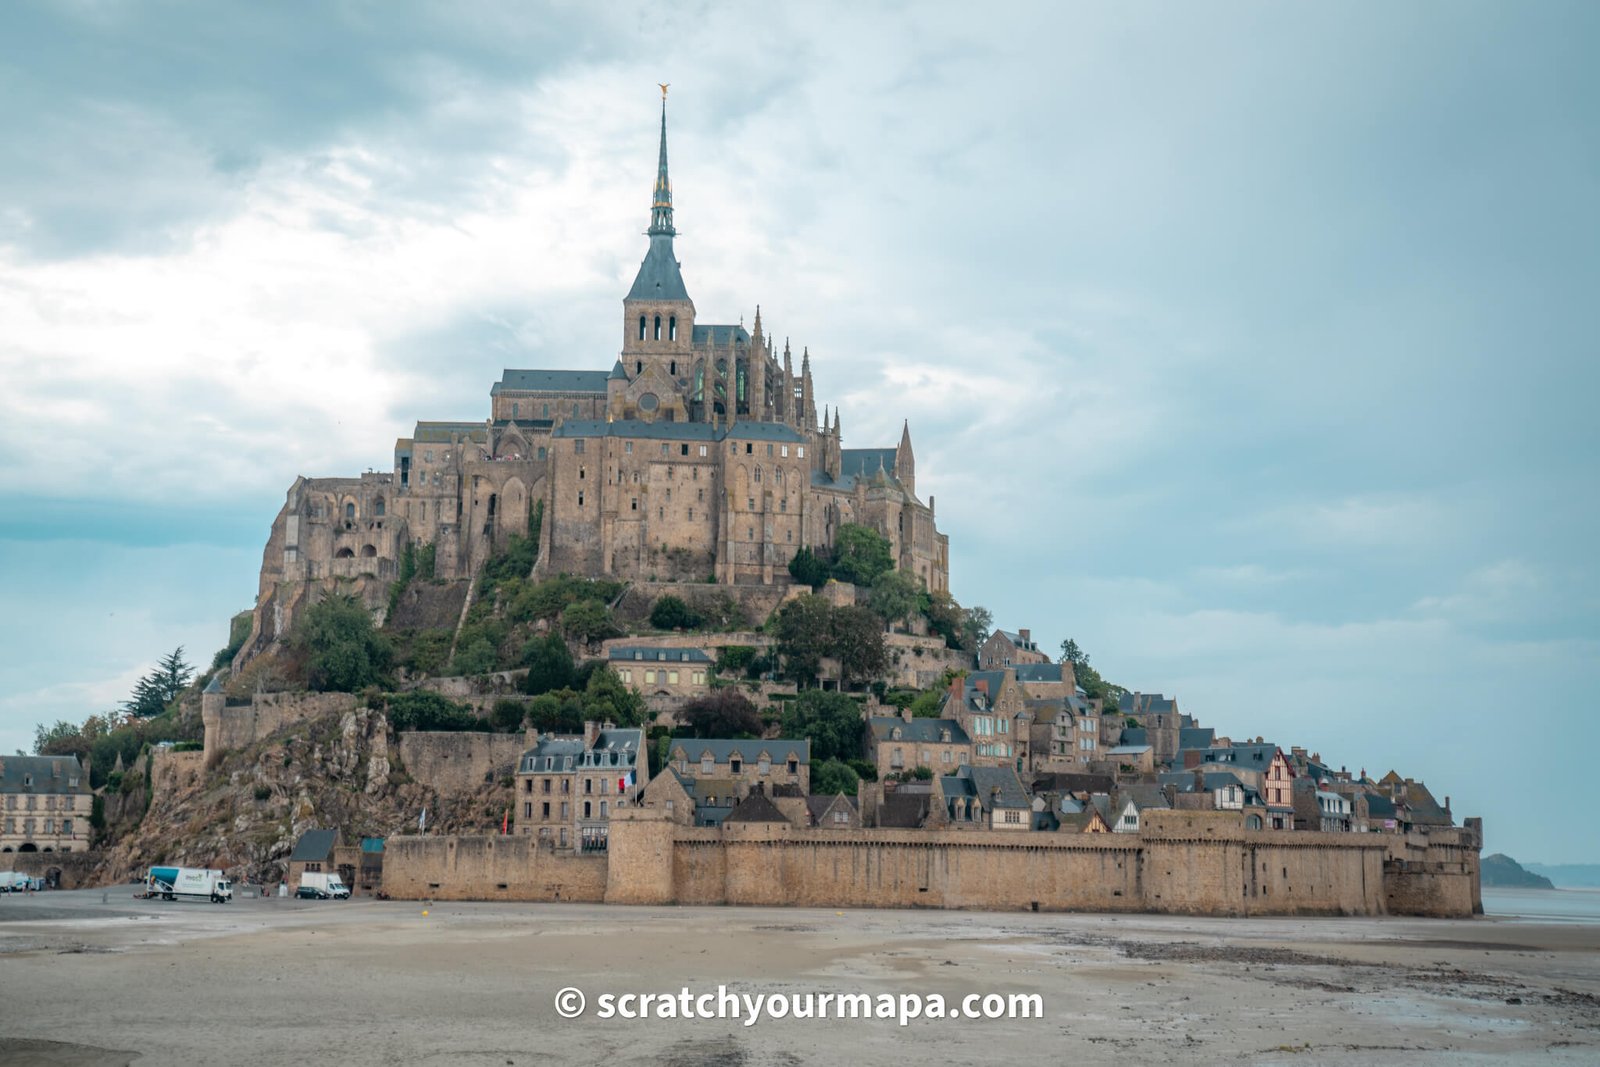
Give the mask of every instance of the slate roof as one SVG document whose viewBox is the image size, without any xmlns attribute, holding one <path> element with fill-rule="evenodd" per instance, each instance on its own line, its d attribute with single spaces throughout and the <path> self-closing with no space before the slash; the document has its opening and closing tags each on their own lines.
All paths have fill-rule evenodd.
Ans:
<svg viewBox="0 0 1600 1067">
<path fill-rule="evenodd" d="M 985 808 L 1031 808 L 1031 799 L 1014 771 L 1007 767 L 969 766 L 961 767 L 956 778 L 969 781 L 977 796 L 983 801 Z"/>
<path fill-rule="evenodd" d="M 730 823 L 760 822 L 765 823 L 785 823 L 789 821 L 769 798 L 758 792 L 752 792 L 743 799 L 723 821 Z"/>
<path fill-rule="evenodd" d="M 92 791 L 75 754 L 54 756 L 0 756 L 0 794 L 85 794 Z M 31 784 L 25 784 L 31 777 Z"/>
<path fill-rule="evenodd" d="M 1052 663 L 1029 663 L 1012 666 L 1016 676 L 1019 682 L 1061 682 L 1063 678 L 1062 665 Z"/>
<path fill-rule="evenodd" d="M 1079 793 L 1107 793 L 1114 787 L 1115 781 L 1113 775 L 1073 772 L 1036 773 L 1033 778 L 1033 791 L 1055 791 Z"/>
<path fill-rule="evenodd" d="M 1005 672 L 1000 670 L 970 672 L 963 680 L 963 699 L 965 707 L 971 712 L 986 713 L 991 710 L 1005 679 Z M 977 684 L 981 681 L 988 683 L 986 693 L 980 693 Z M 980 705 L 978 696 L 986 696 L 985 701 Z"/>
<path fill-rule="evenodd" d="M 1139 755 L 1151 751 L 1152 746 L 1145 744 L 1132 745 L 1124 744 L 1105 750 L 1107 755 Z"/>
<path fill-rule="evenodd" d="M 804 444 L 806 440 L 797 430 L 783 423 L 741 421 L 728 426 L 716 426 L 711 423 L 628 420 L 611 421 L 580 419 L 569 419 L 553 430 L 553 436 L 560 438 L 636 438 L 713 443 L 728 440 L 768 441 Z"/>
<path fill-rule="evenodd" d="M 731 339 L 740 343 L 750 343 L 751 337 L 742 325 L 696 324 L 693 329 L 692 342 L 697 345 L 711 344 L 721 347 L 726 347 Z"/>
<path fill-rule="evenodd" d="M 607 372 L 582 370 L 527 369 L 505 368 L 502 374 L 502 379 L 491 387 L 491 397 L 503 391 L 566 393 L 606 393 Z"/>
<path fill-rule="evenodd" d="M 823 795 L 815 794 L 806 796 L 806 805 L 813 825 L 821 825 L 824 817 L 837 803 L 842 802 L 849 807 L 852 813 L 856 813 L 857 805 L 856 799 L 846 794 L 841 793 L 832 795 Z"/>
<path fill-rule="evenodd" d="M 1172 713 L 1175 709 L 1175 701 L 1160 694 L 1144 694 L 1124 693 L 1119 697 L 1118 707 L 1122 712 L 1130 714 L 1159 713 Z"/>
<path fill-rule="evenodd" d="M 1366 793 L 1369 818 L 1384 819 L 1396 819 L 1396 808 L 1390 797 L 1376 793 Z"/>
<path fill-rule="evenodd" d="M 599 731 L 592 747 L 586 749 L 583 737 L 552 735 L 541 737 L 534 746 L 524 752 L 519 765 L 521 773 L 565 773 L 580 769 L 598 769 L 625 772 L 640 766 L 639 759 L 644 744 L 644 731 L 637 728 L 612 728 Z"/>
<path fill-rule="evenodd" d="M 1215 728 L 1180 728 L 1179 733 L 1179 739 L 1178 746 L 1180 750 L 1189 749 L 1204 749 L 1211 748 L 1215 742 Z"/>
<path fill-rule="evenodd" d="M 703 663 L 711 662 L 712 658 L 704 650 L 696 648 L 664 648 L 627 646 L 610 648 L 607 658 L 612 661 L 625 661 Z"/>
<path fill-rule="evenodd" d="M 931 793 L 910 793 L 901 788 L 885 797 L 879 809 L 878 818 L 878 826 L 885 828 L 916 828 L 921 826 L 926 817 L 931 798 Z"/>
<path fill-rule="evenodd" d="M 1212 747 L 1201 751 L 1201 763 L 1218 763 L 1253 770 L 1266 771 L 1279 747 L 1272 743 L 1252 744 L 1237 744 L 1230 747 Z"/>
<path fill-rule="evenodd" d="M 671 233 L 650 234 L 650 246 L 642 262 L 633 284 L 625 300 L 690 301 L 682 278 L 680 266 L 675 257 Z"/>
<path fill-rule="evenodd" d="M 330 829 L 307 830 L 302 834 L 289 858 L 289 862 L 306 861 L 313 862 L 326 861 L 331 854 L 337 841 L 338 831 Z"/>
<path fill-rule="evenodd" d="M 1126 727 L 1121 731 L 1120 746 L 1144 746 L 1149 744 L 1147 730 L 1143 728 Z"/>
<path fill-rule="evenodd" d="M 957 721 L 946 719 L 913 718 L 909 723 L 897 716 L 876 716 L 868 719 L 868 727 L 873 737 L 880 741 L 894 741 L 893 731 L 898 728 L 902 733 L 901 740 L 912 743 L 970 744 L 971 740 Z M 949 740 L 941 739 L 941 730 L 949 730 Z"/>
<path fill-rule="evenodd" d="M 1119 792 L 1116 799 L 1116 805 L 1120 812 L 1130 801 L 1141 811 L 1148 808 L 1166 809 L 1171 807 L 1160 786 L 1147 784 L 1136 784 L 1123 787 Z"/>
<path fill-rule="evenodd" d="M 413 442 L 420 443 L 449 444 L 453 436 L 461 436 L 473 441 L 482 442 L 487 439 L 487 430 L 484 422 L 419 421 L 416 425 L 412 437 Z"/>
<path fill-rule="evenodd" d="M 763 750 L 769 754 L 774 764 L 785 764 L 793 754 L 801 765 L 809 765 L 810 740 L 770 739 L 705 739 L 686 737 L 675 737 L 670 741 L 668 750 L 671 759 L 676 760 L 680 746 L 689 762 L 697 765 L 708 750 L 716 764 L 727 764 L 731 755 L 738 754 L 746 762 L 755 761 Z"/>
<path fill-rule="evenodd" d="M 896 448 L 841 449 L 841 473 L 846 476 L 854 477 L 873 474 L 881 469 L 889 474 L 894 475 Z"/>
<path fill-rule="evenodd" d="M 1230 771 L 1201 771 L 1202 789 L 1208 792 L 1231 786 L 1243 788 L 1243 784 L 1235 774 Z M 1175 770 L 1159 774 L 1159 781 L 1161 785 L 1173 784 L 1182 792 L 1194 792 L 1195 770 Z"/>
</svg>

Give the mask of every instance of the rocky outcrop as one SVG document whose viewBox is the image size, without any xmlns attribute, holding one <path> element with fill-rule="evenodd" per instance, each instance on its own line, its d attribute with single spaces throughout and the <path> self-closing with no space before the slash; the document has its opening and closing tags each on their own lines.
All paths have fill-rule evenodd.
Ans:
<svg viewBox="0 0 1600 1067">
<path fill-rule="evenodd" d="M 427 806 L 429 831 L 482 832 L 498 830 L 511 796 L 496 780 L 476 790 L 454 789 L 444 796 L 407 774 L 385 714 L 363 706 L 295 723 L 248 746 L 225 754 L 213 770 L 156 776 L 143 817 L 115 838 L 105 851 L 99 878 L 105 882 L 122 881 L 158 862 L 226 869 L 238 880 L 275 881 L 286 873 L 287 859 L 300 835 L 308 829 L 339 827 L 346 842 L 414 830 L 423 807 Z"/>
</svg>

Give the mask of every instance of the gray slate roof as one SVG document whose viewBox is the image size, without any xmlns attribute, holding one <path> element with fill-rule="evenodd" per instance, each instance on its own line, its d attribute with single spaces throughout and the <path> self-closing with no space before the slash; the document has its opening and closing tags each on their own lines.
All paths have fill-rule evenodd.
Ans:
<svg viewBox="0 0 1600 1067">
<path fill-rule="evenodd" d="M 1014 771 L 1008 767 L 969 766 L 963 766 L 955 777 L 956 782 L 964 780 L 970 784 L 972 795 L 978 796 L 986 808 L 1031 808 L 1031 799 Z M 946 777 L 943 782 L 946 786 L 946 796 L 950 795 L 948 784 L 952 778 Z"/>
<path fill-rule="evenodd" d="M 696 324 L 693 329 L 692 341 L 695 345 L 711 344 L 726 347 L 731 339 L 741 343 L 750 343 L 751 337 L 742 325 Z"/>
<path fill-rule="evenodd" d="M 707 663 L 713 659 L 704 650 L 696 648 L 667 648 L 626 646 L 610 648 L 608 659 L 614 662 L 623 661 Z"/>
<path fill-rule="evenodd" d="M 841 449 L 841 473 L 846 476 L 853 477 L 873 474 L 880 469 L 891 475 L 895 473 L 896 448 L 867 448 L 863 449 Z"/>
<path fill-rule="evenodd" d="M 315 862 L 326 861 L 333 851 L 339 831 L 330 829 L 307 830 L 301 836 L 289 858 L 290 862 L 305 861 Z"/>
<path fill-rule="evenodd" d="M 1252 744 L 1237 744 L 1230 747 L 1214 747 L 1204 750 L 1201 754 L 1201 763 L 1219 763 L 1251 770 L 1265 771 L 1272 761 L 1273 757 L 1278 750 L 1278 746 L 1270 743 Z"/>
<path fill-rule="evenodd" d="M 737 804 L 731 813 L 726 816 L 724 822 L 739 823 L 748 822 L 785 823 L 789 821 L 769 798 L 758 792 L 752 792 Z"/>
<path fill-rule="evenodd" d="M 705 442 L 721 442 L 727 440 L 769 441 L 804 444 L 806 440 L 797 430 L 783 423 L 744 421 L 721 427 L 709 423 L 630 420 L 606 421 L 602 420 L 570 419 L 553 431 L 553 436 L 561 438 L 589 438 L 610 437 Z"/>
<path fill-rule="evenodd" d="M 519 369 L 505 368 L 501 380 L 492 386 L 491 395 L 497 395 L 503 390 L 561 393 L 605 393 L 608 375 L 602 371 L 538 369 Z"/>
<path fill-rule="evenodd" d="M 60 755 L 56 756 L 0 756 L 0 794 L 81 794 L 91 792 L 89 784 L 75 755 Z"/>
<path fill-rule="evenodd" d="M 703 739 L 677 736 L 670 741 L 668 750 L 671 759 L 676 760 L 678 749 L 682 749 L 688 762 L 698 765 L 705 753 L 710 752 L 716 765 L 727 764 L 731 756 L 737 754 L 746 762 L 754 762 L 764 750 L 768 753 L 774 764 L 786 764 L 792 754 L 801 765 L 809 765 L 810 740 L 772 739 Z"/>
<path fill-rule="evenodd" d="M 893 730 L 901 730 L 901 740 L 912 743 L 970 744 L 970 739 L 957 721 L 947 719 L 913 718 L 909 723 L 897 716 L 876 716 L 868 719 L 868 727 L 873 737 L 881 742 L 893 740 Z M 942 739 L 940 733 L 945 730 L 949 730 L 949 740 Z"/>
<path fill-rule="evenodd" d="M 1150 744 L 1146 729 L 1142 728 L 1125 727 L 1121 733 L 1120 746 L 1145 746 Z"/>
<path fill-rule="evenodd" d="M 523 753 L 519 766 L 521 773 L 564 773 L 582 769 L 597 769 L 625 773 L 638 766 L 643 744 L 643 730 L 635 728 L 612 728 L 599 731 L 592 748 L 585 748 L 583 737 L 552 735 L 541 737 L 535 745 Z"/>
<path fill-rule="evenodd" d="M 1063 681 L 1062 665 L 1053 663 L 1031 663 L 1013 665 L 1013 669 L 1018 680 L 1024 682 L 1059 682 Z"/>
<path fill-rule="evenodd" d="M 1179 749 L 1203 749 L 1213 747 L 1215 740 L 1215 730 L 1211 728 L 1181 728 L 1179 732 Z"/>
<path fill-rule="evenodd" d="M 670 232 L 650 235 L 650 246 L 625 300 L 690 301 L 681 274 L 680 265 L 676 259 Z"/>
</svg>

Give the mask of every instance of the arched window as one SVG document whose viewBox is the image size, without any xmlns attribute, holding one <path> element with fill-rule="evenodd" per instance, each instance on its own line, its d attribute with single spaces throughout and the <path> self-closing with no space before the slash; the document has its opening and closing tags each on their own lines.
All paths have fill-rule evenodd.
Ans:
<svg viewBox="0 0 1600 1067">
<path fill-rule="evenodd" d="M 638 327 L 638 339 L 643 341 L 646 337 L 646 316 L 641 315 L 639 318 Z"/>
<path fill-rule="evenodd" d="M 383 497 L 378 497 L 374 503 L 374 511 L 375 517 L 384 517 L 386 509 Z"/>
<path fill-rule="evenodd" d="M 676 319 L 675 315 L 669 318 L 669 340 L 676 341 Z"/>
<path fill-rule="evenodd" d="M 661 317 L 657 314 L 654 318 L 653 329 L 653 340 L 660 340 L 661 336 Z"/>
<path fill-rule="evenodd" d="M 698 402 L 703 402 L 704 398 L 704 376 L 705 372 L 704 363 L 696 364 L 694 375 L 693 401 Z"/>
<path fill-rule="evenodd" d="M 345 505 L 345 517 L 346 521 L 354 521 L 356 513 L 354 502 L 347 502 Z"/>
<path fill-rule="evenodd" d="M 677 372 L 676 361 L 672 360 L 669 365 L 669 372 L 672 376 L 676 376 Z"/>
</svg>

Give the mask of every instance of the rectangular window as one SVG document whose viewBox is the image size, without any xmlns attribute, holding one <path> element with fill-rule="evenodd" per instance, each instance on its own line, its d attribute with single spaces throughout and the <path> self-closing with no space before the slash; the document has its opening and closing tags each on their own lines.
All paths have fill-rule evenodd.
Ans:
<svg viewBox="0 0 1600 1067">
<path fill-rule="evenodd" d="M 797 446 L 797 458 L 805 458 L 805 451 L 804 446 Z"/>
<path fill-rule="evenodd" d="M 707 456 L 707 445 L 700 445 L 698 449 L 698 454 L 701 458 Z"/>
<path fill-rule="evenodd" d="M 669 453 L 669 445 L 666 443 L 662 443 L 660 447 L 660 454 L 665 458 Z"/>
<path fill-rule="evenodd" d="M 631 455 L 633 451 L 633 441 L 624 442 L 624 448 L 625 454 Z"/>
<path fill-rule="evenodd" d="M 680 456 L 688 457 L 689 453 L 689 446 L 683 443 L 680 447 Z"/>
<path fill-rule="evenodd" d="M 564 820 L 568 819 L 570 816 L 570 809 L 569 802 L 563 801 L 560 807 L 560 818 Z"/>
<path fill-rule="evenodd" d="M 772 443 L 768 443 L 766 447 L 766 454 L 770 459 L 774 454 L 774 446 Z"/>
<path fill-rule="evenodd" d="M 749 455 L 753 455 L 753 442 L 746 442 L 745 454 Z"/>
<path fill-rule="evenodd" d="M 677 671 L 668 671 L 668 684 L 677 684 L 679 681 L 679 675 Z"/>
<path fill-rule="evenodd" d="M 574 441 L 574 454 L 584 454 L 585 450 L 585 441 L 582 439 L 578 439 Z"/>
<path fill-rule="evenodd" d="M 789 445 L 783 445 L 781 449 L 781 456 L 784 458 L 788 458 L 789 454 Z"/>
<path fill-rule="evenodd" d="M 656 672 L 653 670 L 646 670 L 644 674 L 645 685 L 650 685 L 655 684 L 656 678 Z"/>
</svg>

